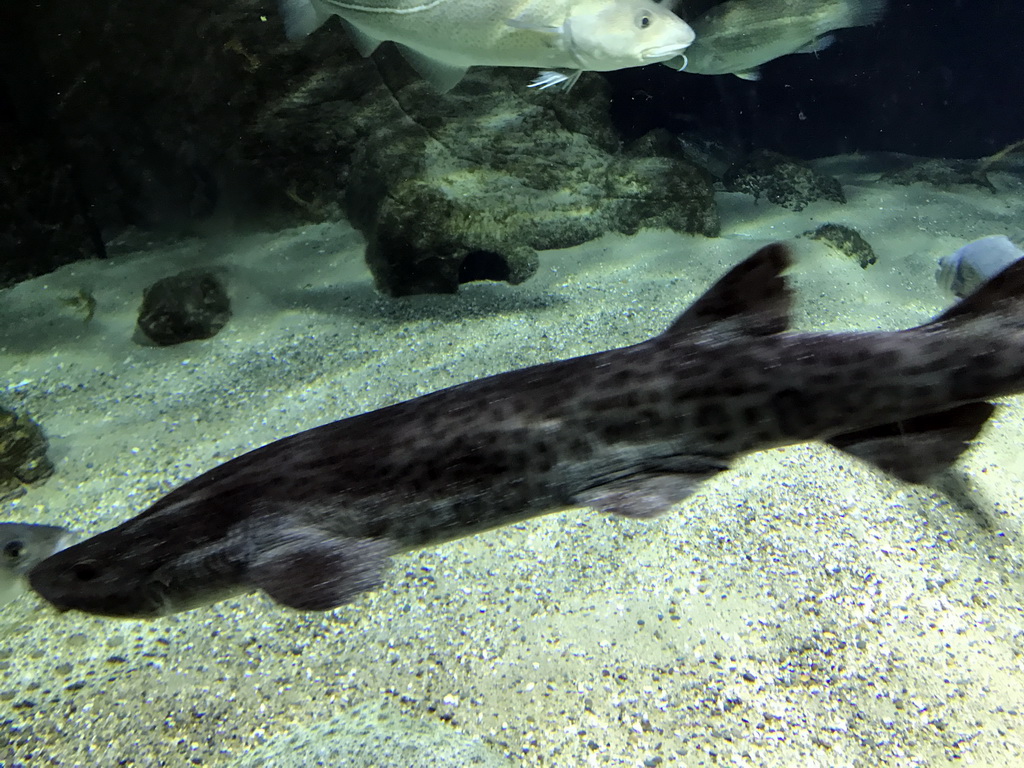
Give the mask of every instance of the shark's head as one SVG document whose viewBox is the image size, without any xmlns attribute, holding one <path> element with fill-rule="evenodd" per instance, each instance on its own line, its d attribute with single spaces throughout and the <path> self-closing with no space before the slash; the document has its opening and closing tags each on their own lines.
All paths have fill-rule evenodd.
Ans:
<svg viewBox="0 0 1024 768">
<path fill-rule="evenodd" d="M 650 0 L 587 0 L 576 4 L 564 27 L 570 51 L 584 70 L 605 71 L 660 62 L 679 55 L 696 39 L 693 29 L 666 7 Z"/>
<path fill-rule="evenodd" d="M 351 601 L 360 593 L 381 584 L 381 573 L 394 546 L 387 539 L 338 537 L 287 512 L 288 502 L 278 502 L 271 513 L 258 512 L 225 522 L 225 514 L 209 514 L 211 507 L 191 507 L 188 494 L 151 513 L 145 513 L 118 526 L 56 553 L 35 564 L 27 574 L 32 589 L 61 611 L 73 610 L 120 618 L 154 618 L 192 609 L 260 588 L 277 602 L 298 610 L 326 610 Z M 336 507 L 330 508 L 335 517 L 343 513 Z"/>
<path fill-rule="evenodd" d="M 59 610 L 77 610 L 99 615 L 128 618 L 151 618 L 179 612 L 231 596 L 241 590 L 240 580 L 245 567 L 221 539 L 210 540 L 202 536 L 190 537 L 186 524 L 175 528 L 173 519 L 156 517 L 135 519 L 62 550 L 35 564 L 28 573 L 30 587 Z"/>
</svg>

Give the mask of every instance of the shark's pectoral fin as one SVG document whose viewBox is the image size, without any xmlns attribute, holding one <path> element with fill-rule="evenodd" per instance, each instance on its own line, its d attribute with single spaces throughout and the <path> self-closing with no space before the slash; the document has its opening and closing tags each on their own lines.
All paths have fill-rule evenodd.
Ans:
<svg viewBox="0 0 1024 768">
<path fill-rule="evenodd" d="M 907 482 L 923 483 L 948 467 L 967 449 L 995 408 L 992 404 L 980 402 L 966 404 L 949 410 L 920 416 L 898 422 L 833 437 L 827 443 L 869 463 Z"/>
<path fill-rule="evenodd" d="M 383 571 L 393 548 L 386 540 L 333 537 L 314 527 L 299 527 L 282 532 L 280 542 L 261 551 L 249 567 L 246 581 L 268 594 L 274 601 L 297 610 L 321 611 L 331 609 L 354 600 L 360 593 L 381 586 Z"/>
<path fill-rule="evenodd" d="M 589 506 L 603 512 L 637 518 L 651 518 L 662 514 L 694 493 L 704 481 L 725 470 L 728 466 L 716 460 L 695 459 L 691 457 L 676 457 L 658 462 L 663 465 L 650 467 L 634 474 L 612 478 L 574 494 L 573 501 L 582 506 Z"/>
<path fill-rule="evenodd" d="M 468 69 L 466 66 L 455 65 L 444 62 L 402 45 L 398 45 L 403 56 L 413 68 L 439 92 L 444 93 L 450 90 L 463 79 Z"/>
</svg>

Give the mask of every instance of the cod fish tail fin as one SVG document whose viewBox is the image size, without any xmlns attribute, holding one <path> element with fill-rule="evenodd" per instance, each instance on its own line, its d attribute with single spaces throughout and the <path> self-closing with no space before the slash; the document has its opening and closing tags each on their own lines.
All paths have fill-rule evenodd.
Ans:
<svg viewBox="0 0 1024 768">
<path fill-rule="evenodd" d="M 677 318 L 673 324 L 663 333 L 664 337 L 691 333 L 717 325 L 724 329 L 756 336 L 766 336 L 780 333 L 788 329 L 793 296 L 782 273 L 791 265 L 792 259 L 788 248 L 783 243 L 774 243 L 759 250 L 732 269 Z"/>
<path fill-rule="evenodd" d="M 1002 305 L 1010 306 L 1015 314 L 1019 316 L 1024 324 L 1024 259 L 1013 262 L 985 282 L 976 290 L 951 307 L 926 325 L 944 322 L 973 319 L 991 313 Z"/>
<path fill-rule="evenodd" d="M 963 405 L 942 412 L 927 414 L 898 422 L 835 436 L 826 442 L 831 445 L 907 482 L 924 483 L 950 466 L 970 445 L 995 409 L 991 403 L 977 402 Z"/>
<path fill-rule="evenodd" d="M 283 19 L 287 38 L 292 41 L 299 40 L 307 36 L 322 25 L 327 19 L 330 14 L 324 12 L 315 0 L 279 0 L 279 10 Z"/>
<path fill-rule="evenodd" d="M 847 15 L 846 23 L 842 24 L 843 28 L 852 27 L 868 26 L 880 21 L 886 10 L 887 0 L 848 0 Z"/>
<path fill-rule="evenodd" d="M 267 593 L 275 602 L 300 611 L 325 611 L 353 601 L 360 593 L 379 587 L 393 547 L 384 540 L 332 536 L 315 527 L 299 526 L 291 528 L 283 528 L 278 531 L 279 542 L 260 552 L 247 569 L 247 583 Z"/>
</svg>

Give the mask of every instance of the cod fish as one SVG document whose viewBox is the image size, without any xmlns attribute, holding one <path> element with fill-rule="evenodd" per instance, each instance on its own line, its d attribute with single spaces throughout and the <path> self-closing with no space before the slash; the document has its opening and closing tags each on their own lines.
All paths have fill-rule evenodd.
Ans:
<svg viewBox="0 0 1024 768">
<path fill-rule="evenodd" d="M 1024 252 L 1020 249 L 1004 235 L 997 235 L 980 238 L 941 258 L 936 274 L 936 280 L 940 287 L 955 296 L 961 298 L 973 292 L 984 282 L 1007 267 L 1011 263 L 1024 257 Z"/>
<path fill-rule="evenodd" d="M 157 617 L 260 589 L 280 604 L 301 610 L 329 610 L 380 584 L 388 555 L 577 506 L 641 519 L 663 514 L 746 453 L 818 439 L 909 482 L 922 482 L 948 466 L 967 448 L 994 410 L 988 399 L 1024 391 L 1024 262 L 1016 262 L 962 301 L 923 326 L 897 332 L 787 333 L 791 293 L 782 274 L 792 261 L 785 245 L 773 243 L 735 267 L 658 336 L 634 345 L 482 378 L 286 437 L 229 461 L 183 484 L 133 519 L 47 558 L 30 570 L 30 585 L 55 607 L 123 617 Z"/>
<path fill-rule="evenodd" d="M 712 8 L 692 23 L 697 40 L 683 56 L 662 62 L 676 69 L 703 75 L 733 74 L 744 79 L 759 80 L 758 67 L 767 62 L 792 53 L 817 53 L 835 41 L 830 32 L 840 29 L 870 25 L 882 17 L 886 0 L 729 0 Z"/>
<path fill-rule="evenodd" d="M 560 81 L 570 88 L 582 71 L 607 71 L 659 62 L 681 54 L 694 40 L 693 30 L 672 11 L 652 0 L 279 0 L 288 36 L 295 39 L 309 34 L 333 14 L 341 18 L 361 54 L 368 57 L 382 41 L 394 41 L 417 72 L 443 93 L 459 83 L 469 67 L 478 65 L 546 68 L 569 68 L 573 75 L 544 72 L 535 84 L 545 87 Z"/>
<path fill-rule="evenodd" d="M 22 594 L 27 588 L 26 575 L 31 568 L 46 558 L 70 545 L 78 537 L 61 527 L 47 525 L 6 522 L 0 524 L 0 606 L 7 604 Z"/>
</svg>

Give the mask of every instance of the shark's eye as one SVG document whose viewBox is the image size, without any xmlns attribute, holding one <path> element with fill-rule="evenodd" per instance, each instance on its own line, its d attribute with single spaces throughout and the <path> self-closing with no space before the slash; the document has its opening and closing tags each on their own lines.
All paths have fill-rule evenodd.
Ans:
<svg viewBox="0 0 1024 768">
<path fill-rule="evenodd" d="M 647 12 L 639 14 L 636 21 L 638 28 L 643 29 L 648 28 L 652 23 L 652 18 Z"/>
<path fill-rule="evenodd" d="M 5 557 L 14 560 L 20 559 L 24 552 L 25 548 L 24 543 L 18 540 L 12 540 L 3 547 L 3 553 Z"/>
<path fill-rule="evenodd" d="M 94 561 L 82 561 L 77 563 L 71 568 L 74 575 L 79 581 L 84 582 L 91 581 L 100 575 L 100 570 Z"/>
</svg>

